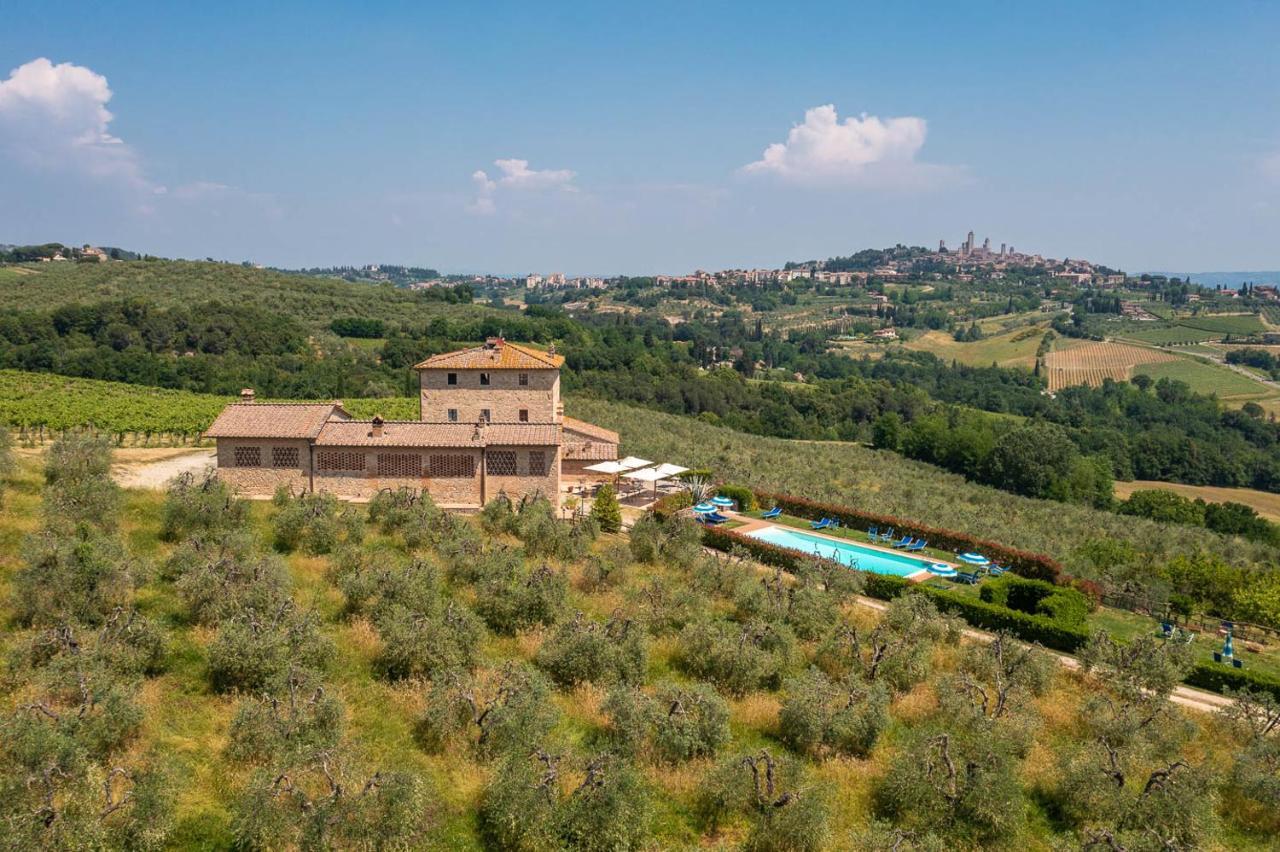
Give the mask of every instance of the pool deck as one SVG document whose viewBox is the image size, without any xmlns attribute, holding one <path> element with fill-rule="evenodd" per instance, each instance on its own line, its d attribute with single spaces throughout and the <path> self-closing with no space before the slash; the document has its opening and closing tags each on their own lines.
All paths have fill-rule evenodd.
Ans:
<svg viewBox="0 0 1280 852">
<path fill-rule="evenodd" d="M 741 522 L 741 526 L 735 527 L 732 532 L 744 534 L 769 528 L 775 528 L 802 533 L 836 542 L 855 545 L 869 549 L 900 556 L 904 555 L 912 556 L 899 549 L 894 549 L 864 541 L 826 534 L 820 530 L 813 530 L 772 523 L 766 520 L 751 517 L 735 512 L 728 512 L 729 516 Z M 924 569 L 903 577 L 908 581 L 917 583 L 926 581 L 937 576 Z M 944 564 L 953 569 L 958 568 L 955 563 L 930 557 L 913 557 L 936 564 Z"/>
</svg>

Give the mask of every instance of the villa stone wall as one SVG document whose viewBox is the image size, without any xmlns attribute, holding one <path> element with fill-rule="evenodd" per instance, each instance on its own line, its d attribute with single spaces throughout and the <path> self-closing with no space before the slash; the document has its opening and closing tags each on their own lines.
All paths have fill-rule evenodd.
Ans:
<svg viewBox="0 0 1280 852">
<path fill-rule="evenodd" d="M 456 409 L 458 422 L 475 423 L 480 419 L 482 410 L 489 409 L 492 422 L 518 423 L 518 413 L 522 408 L 528 411 L 528 423 L 554 423 L 560 420 L 559 370 L 534 370 L 524 371 L 505 369 L 489 371 L 490 385 L 480 386 L 480 370 L 420 370 L 420 419 L 431 422 L 447 422 L 449 409 Z M 447 385 L 447 376 L 450 372 L 457 375 L 457 385 Z M 528 386 L 518 385 L 521 373 L 528 378 Z"/>
<path fill-rule="evenodd" d="M 368 499 L 385 489 L 395 490 L 403 487 L 427 492 L 435 502 L 443 508 L 475 508 L 481 505 L 481 451 L 472 449 L 333 447 L 316 448 L 317 458 L 323 451 L 363 456 L 363 467 L 359 470 L 324 470 L 319 462 L 314 479 L 316 492 L 326 492 L 347 498 Z M 416 454 L 422 456 L 422 477 L 379 475 L 377 457 L 387 453 L 402 454 Z M 472 460 L 474 476 L 429 476 L 429 456 L 440 455 L 464 456 Z"/>
<path fill-rule="evenodd" d="M 556 447 L 537 448 L 505 447 L 489 447 L 487 453 L 508 451 L 515 453 L 517 466 L 515 475 L 496 475 L 487 468 L 484 485 L 486 501 L 493 499 L 502 491 L 515 502 L 523 495 L 541 491 L 558 511 L 560 504 L 560 455 Z M 545 476 L 530 475 L 529 453 L 538 451 L 545 452 L 546 466 Z"/>
<path fill-rule="evenodd" d="M 296 492 L 309 490 L 311 469 L 310 449 L 308 440 L 264 439 L 228 439 L 220 438 L 216 440 L 217 452 L 217 475 L 238 492 L 247 496 L 271 496 L 281 484 Z M 257 465 L 248 463 L 254 460 L 249 457 L 256 449 Z M 292 461 L 296 457 L 296 465 L 276 464 L 287 460 Z"/>
</svg>

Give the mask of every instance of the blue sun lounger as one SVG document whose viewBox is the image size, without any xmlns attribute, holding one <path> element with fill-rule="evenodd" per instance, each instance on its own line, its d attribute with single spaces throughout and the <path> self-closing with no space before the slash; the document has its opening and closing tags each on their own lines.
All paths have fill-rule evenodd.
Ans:
<svg viewBox="0 0 1280 852">
<path fill-rule="evenodd" d="M 761 514 L 762 519 L 771 519 L 779 517 L 782 513 L 781 507 L 775 507 Z"/>
<path fill-rule="evenodd" d="M 904 536 L 900 539 L 891 543 L 891 546 L 895 548 L 905 548 L 913 542 L 913 538 L 910 536 Z"/>
<path fill-rule="evenodd" d="M 824 516 L 823 518 L 817 521 L 811 521 L 810 528 L 816 530 L 825 529 L 833 525 L 833 522 L 828 518 Z"/>
<path fill-rule="evenodd" d="M 712 513 L 708 513 L 705 517 L 707 522 L 714 524 L 719 524 L 724 523 L 730 520 L 727 516 L 722 515 L 716 511 Z"/>
<path fill-rule="evenodd" d="M 922 539 L 917 539 L 905 548 L 906 551 L 917 552 L 925 549 L 927 545 L 927 541 Z"/>
</svg>

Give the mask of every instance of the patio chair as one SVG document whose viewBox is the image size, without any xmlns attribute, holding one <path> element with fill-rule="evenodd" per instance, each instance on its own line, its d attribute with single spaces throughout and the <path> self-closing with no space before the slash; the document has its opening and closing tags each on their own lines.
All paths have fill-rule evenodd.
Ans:
<svg viewBox="0 0 1280 852">
<path fill-rule="evenodd" d="M 761 514 L 761 519 L 771 519 L 779 517 L 782 513 L 781 507 L 775 507 Z"/>
<path fill-rule="evenodd" d="M 1243 661 L 1237 658 L 1233 657 L 1232 662 L 1233 667 L 1239 669 L 1243 669 Z"/>
<path fill-rule="evenodd" d="M 1213 652 L 1213 658 L 1215 663 L 1222 663 L 1223 660 L 1220 652 Z"/>
<path fill-rule="evenodd" d="M 878 526 L 870 526 L 866 532 L 869 540 L 874 541 L 878 539 Z"/>
<path fill-rule="evenodd" d="M 927 547 L 927 541 L 922 539 L 917 539 L 905 548 L 907 551 L 916 552 L 923 550 Z"/>
<path fill-rule="evenodd" d="M 1161 623 L 1162 638 L 1169 639 L 1174 637 L 1174 627 L 1172 623 L 1168 621 L 1165 621 Z"/>
<path fill-rule="evenodd" d="M 883 543 L 893 541 L 895 532 L 893 528 L 889 528 L 878 536 L 877 540 Z"/>
<path fill-rule="evenodd" d="M 831 520 L 825 517 L 817 521 L 811 521 L 810 525 L 813 530 L 827 529 L 831 524 Z"/>
<path fill-rule="evenodd" d="M 976 586 L 981 580 L 981 575 L 976 572 L 957 572 L 955 579 L 958 582 Z"/>
<path fill-rule="evenodd" d="M 727 516 L 722 515 L 717 512 L 712 512 L 705 516 L 708 522 L 715 524 L 719 524 L 724 523 L 730 520 Z"/>
<path fill-rule="evenodd" d="M 891 543 L 891 546 L 895 548 L 904 548 L 911 544 L 914 540 L 913 537 L 908 535 L 909 536 L 903 536 L 900 540 Z"/>
<path fill-rule="evenodd" d="M 991 562 L 987 569 L 988 573 L 993 577 L 997 577 L 1001 576 L 1009 570 L 1009 569 Z"/>
</svg>

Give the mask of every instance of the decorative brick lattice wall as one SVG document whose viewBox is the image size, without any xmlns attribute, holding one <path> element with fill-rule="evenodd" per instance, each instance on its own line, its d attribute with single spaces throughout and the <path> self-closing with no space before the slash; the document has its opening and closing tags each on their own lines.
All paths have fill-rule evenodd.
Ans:
<svg viewBox="0 0 1280 852">
<path fill-rule="evenodd" d="M 237 446 L 234 450 L 234 459 L 236 467 L 261 467 L 261 448 L 256 446 Z"/>
<path fill-rule="evenodd" d="M 513 476 L 517 475 L 516 451 L 500 450 L 498 451 L 490 451 L 486 453 L 486 473 L 490 476 Z"/>
<path fill-rule="evenodd" d="M 422 474 L 422 458 L 420 454 L 414 453 L 378 453 L 376 459 L 376 466 L 378 477 L 395 477 L 420 478 Z"/>
<path fill-rule="evenodd" d="M 276 446 L 271 448 L 272 466 L 278 468 L 295 468 L 300 466 L 300 452 L 298 447 L 284 447 Z"/>
<path fill-rule="evenodd" d="M 345 451 L 321 451 L 317 453 L 316 462 L 317 470 L 329 472 L 336 471 L 361 472 L 366 469 L 364 453 Z"/>
<path fill-rule="evenodd" d="M 476 474 L 476 466 L 474 457 L 465 455 L 446 455 L 434 454 L 429 456 L 428 465 L 428 475 L 432 478 L 474 478 Z"/>
</svg>

